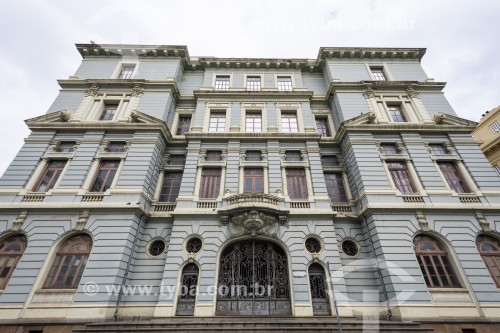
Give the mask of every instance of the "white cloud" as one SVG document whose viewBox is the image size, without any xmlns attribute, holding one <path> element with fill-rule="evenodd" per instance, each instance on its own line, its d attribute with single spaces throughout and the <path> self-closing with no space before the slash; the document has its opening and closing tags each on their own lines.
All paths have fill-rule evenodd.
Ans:
<svg viewBox="0 0 500 333">
<path fill-rule="evenodd" d="M 80 57 L 72 44 L 94 40 L 99 43 L 177 44 L 188 46 L 191 55 L 208 55 L 224 57 L 257 57 L 316 58 L 319 46 L 368 46 L 425 47 L 429 50 L 423 60 L 423 65 L 428 75 L 439 81 L 447 82 L 446 95 L 459 116 L 477 121 L 482 113 L 500 104 L 498 96 L 500 77 L 500 64 L 497 19 L 500 9 L 500 2 L 493 0 L 459 1 L 376 1 L 372 0 L 344 1 L 321 0 L 305 1 L 294 0 L 214 1 L 98 1 L 74 2 L 32 0 L 19 2 L 5 2 L 0 13 L 0 28 L 7 33 L 0 47 L 2 79 L 1 88 L 4 93 L 4 115 L 0 137 L 3 153 L 0 159 L 0 174 L 14 157 L 28 132 L 22 120 L 44 114 L 57 94 L 59 88 L 55 79 L 65 78 L 77 69 Z"/>
</svg>

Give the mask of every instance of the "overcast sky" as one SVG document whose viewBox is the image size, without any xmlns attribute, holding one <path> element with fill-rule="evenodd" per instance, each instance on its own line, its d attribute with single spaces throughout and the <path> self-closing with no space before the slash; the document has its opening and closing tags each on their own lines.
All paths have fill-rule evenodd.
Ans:
<svg viewBox="0 0 500 333">
<path fill-rule="evenodd" d="M 0 175 L 7 168 L 29 133 L 24 123 L 26 119 L 44 114 L 58 93 L 59 87 L 56 80 L 66 78 L 75 72 L 82 60 L 73 44 L 93 40 L 97 43 L 126 43 L 187 45 L 191 56 L 298 58 L 316 58 L 319 46 L 347 47 L 426 47 L 427 52 L 422 61 L 425 72 L 437 81 L 448 82 L 445 93 L 452 106 L 460 117 L 478 121 L 482 113 L 500 104 L 500 24 L 500 0 L 391 1 L 359 0 L 334 1 L 307 0 L 197 1 L 70 1 L 18 0 L 3 1 L 0 16 L 2 39 L 0 54 L 1 90 L 4 94 L 0 138 Z"/>
</svg>

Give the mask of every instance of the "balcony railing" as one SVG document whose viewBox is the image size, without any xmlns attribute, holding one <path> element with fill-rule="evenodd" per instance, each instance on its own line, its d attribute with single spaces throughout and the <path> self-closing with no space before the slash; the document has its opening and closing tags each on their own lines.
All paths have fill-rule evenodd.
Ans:
<svg viewBox="0 0 500 333">
<path fill-rule="evenodd" d="M 36 202 L 41 202 L 44 200 L 45 196 L 44 194 L 31 194 L 29 195 L 25 195 L 22 200 L 22 202 L 27 202 L 31 203 Z"/>
<path fill-rule="evenodd" d="M 215 209 L 213 208 L 218 208 L 218 203 L 215 201 L 209 201 L 205 202 L 198 202 L 197 204 L 197 208 L 206 209 L 211 209 L 209 208 Z"/>
<path fill-rule="evenodd" d="M 296 201 L 294 202 L 290 202 L 290 208 L 293 209 L 309 209 L 310 207 L 310 203 L 308 202 L 300 202 Z"/>
<path fill-rule="evenodd" d="M 156 203 L 154 206 L 154 211 L 157 212 L 170 212 L 175 210 L 176 205 L 175 201 L 174 203 L 168 202 L 170 203 Z"/>
<path fill-rule="evenodd" d="M 352 213 L 353 209 L 352 208 L 352 204 L 348 203 L 346 203 L 332 202 L 331 204 L 332 210 L 336 212 L 345 214 L 348 213 Z"/>
<path fill-rule="evenodd" d="M 461 203 L 470 204 L 480 204 L 481 202 L 480 198 L 475 194 L 460 194 L 459 197 L 459 199 Z"/>
<path fill-rule="evenodd" d="M 243 194 L 239 194 L 226 198 L 228 206 L 240 205 L 249 204 L 264 204 L 269 205 L 278 206 L 280 202 L 280 198 L 272 195 L 256 193 L 247 193 Z"/>
</svg>

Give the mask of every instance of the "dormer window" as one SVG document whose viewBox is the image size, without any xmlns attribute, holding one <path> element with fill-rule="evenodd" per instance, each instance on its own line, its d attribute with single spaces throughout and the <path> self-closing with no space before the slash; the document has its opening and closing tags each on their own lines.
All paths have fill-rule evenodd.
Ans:
<svg viewBox="0 0 500 333">
<path fill-rule="evenodd" d="M 135 68 L 135 64 L 123 64 L 121 70 L 119 74 L 118 79 L 130 79 L 132 76 L 133 72 Z"/>
<path fill-rule="evenodd" d="M 370 67 L 371 73 L 374 81 L 387 81 L 387 78 L 382 67 Z"/>
</svg>

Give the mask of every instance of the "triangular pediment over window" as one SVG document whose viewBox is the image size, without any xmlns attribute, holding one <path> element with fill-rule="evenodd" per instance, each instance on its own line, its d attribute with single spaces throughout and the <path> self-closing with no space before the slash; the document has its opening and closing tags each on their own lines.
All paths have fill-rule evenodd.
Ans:
<svg viewBox="0 0 500 333">
<path fill-rule="evenodd" d="M 450 125 L 461 126 L 465 126 L 469 127 L 470 126 L 475 127 L 479 123 L 462 118 L 448 114 L 440 112 L 433 116 L 433 120 L 436 124 L 441 125 Z"/>
<path fill-rule="evenodd" d="M 377 123 L 377 118 L 375 113 L 373 112 L 368 112 L 347 120 L 343 122 L 344 127 L 345 126 L 351 126 Z"/>
<path fill-rule="evenodd" d="M 47 114 L 37 117 L 32 118 L 25 120 L 25 122 L 28 126 L 32 124 L 42 123 L 63 122 L 67 122 L 71 120 L 72 116 L 70 112 L 66 110 L 62 110 L 58 111 Z"/>
</svg>

